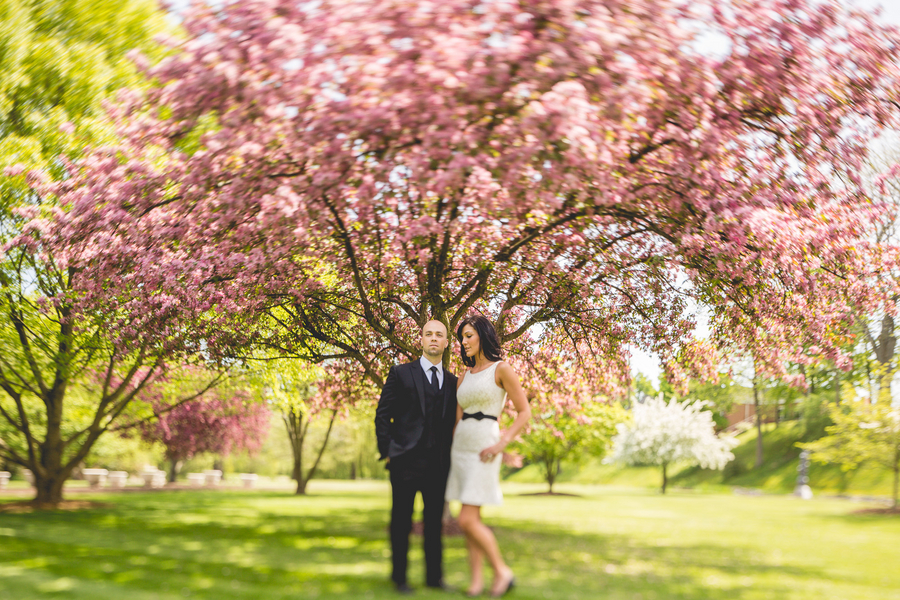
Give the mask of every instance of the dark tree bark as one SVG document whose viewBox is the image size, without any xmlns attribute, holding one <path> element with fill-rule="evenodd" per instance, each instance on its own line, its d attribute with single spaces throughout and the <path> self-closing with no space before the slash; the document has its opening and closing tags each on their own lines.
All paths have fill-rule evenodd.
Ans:
<svg viewBox="0 0 900 600">
<path fill-rule="evenodd" d="M 763 435 L 762 426 L 762 415 L 760 399 L 760 392 L 757 377 L 754 375 L 752 382 L 757 431 L 756 452 L 755 467 L 758 468 L 762 467 L 764 460 Z"/>
<path fill-rule="evenodd" d="M 319 448 L 315 459 L 311 467 L 304 473 L 302 461 L 304 445 L 312 420 L 304 417 L 298 409 L 292 407 L 282 414 L 292 448 L 294 463 L 292 473 L 292 477 L 297 483 L 295 495 L 305 495 L 308 483 L 315 475 L 321 459 L 327 446 L 337 416 L 338 410 L 332 410 L 323 442 Z"/>
</svg>

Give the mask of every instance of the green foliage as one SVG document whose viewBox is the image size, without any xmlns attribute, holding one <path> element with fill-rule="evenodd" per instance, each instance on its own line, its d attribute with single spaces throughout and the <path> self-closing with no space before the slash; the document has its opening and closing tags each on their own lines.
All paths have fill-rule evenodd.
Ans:
<svg viewBox="0 0 900 600">
<path fill-rule="evenodd" d="M 585 407 L 579 414 L 572 414 L 559 407 L 549 407 L 540 412 L 535 411 L 530 431 L 510 446 L 510 450 L 521 455 L 526 463 L 539 464 L 551 493 L 564 461 L 576 464 L 588 456 L 601 457 L 608 451 L 611 438 L 616 432 L 616 425 L 627 418 L 627 414 L 620 405 L 595 402 Z"/>
<path fill-rule="evenodd" d="M 172 30 L 155 0 L 106 0 L 102 2 L 71 0 L 0 0 L 0 174 L 5 167 L 21 163 L 26 170 L 44 169 L 60 175 L 59 156 L 75 156 L 87 145 L 110 139 L 112 131 L 102 103 L 123 87 L 142 87 L 142 77 L 126 55 L 132 51 L 140 51 L 152 62 L 159 60 L 165 51 L 153 38 Z M 0 178 L 0 190 L 7 210 L 11 192 L 20 192 L 22 183 Z"/>
<path fill-rule="evenodd" d="M 821 392 L 802 396 L 797 403 L 797 411 L 800 423 L 802 427 L 804 441 L 809 441 L 817 439 L 825 435 L 826 427 L 832 424 L 829 410 L 835 395 L 831 392 Z"/>
<path fill-rule="evenodd" d="M 794 491 L 797 481 L 800 449 L 796 443 L 810 440 L 800 420 L 764 425 L 764 444 L 766 460 L 761 468 L 755 468 L 756 429 L 747 430 L 738 436 L 740 444 L 732 450 L 736 458 L 727 464 L 723 472 L 688 466 L 672 468 L 671 484 L 676 488 L 724 491 L 733 488 L 750 488 L 769 494 L 789 494 Z M 813 462 L 809 468 L 810 485 L 817 497 L 839 494 L 891 497 L 893 475 L 891 471 L 874 463 L 866 463 L 849 472 L 834 464 L 822 464 Z M 659 478 L 658 467 L 632 467 L 604 464 L 599 459 L 589 459 L 578 464 L 564 462 L 557 484 L 599 484 L 621 487 L 658 488 Z M 545 480 L 537 465 L 531 465 L 508 476 L 507 480 L 520 483 L 538 483 Z"/>
<path fill-rule="evenodd" d="M 749 390 L 738 384 L 732 377 L 725 373 L 719 373 L 716 381 L 703 381 L 692 379 L 688 381 L 688 390 L 686 394 L 682 395 L 677 394 L 673 385 L 669 383 L 664 374 L 660 374 L 659 385 L 659 391 L 666 398 L 677 397 L 686 401 L 700 400 L 706 403 L 705 409 L 711 412 L 717 428 L 722 430 L 727 424 L 727 416 L 736 402 L 747 402 Z"/>
<path fill-rule="evenodd" d="M 894 474 L 893 505 L 898 506 L 898 483 L 900 483 L 900 408 L 895 408 L 885 402 L 866 404 L 862 402 L 852 402 L 831 407 L 830 415 L 834 424 L 826 427 L 826 436 L 818 440 L 798 445 L 812 452 L 812 459 L 821 463 L 836 463 L 846 470 L 853 470 L 863 463 L 872 462 L 891 470 Z"/>
<path fill-rule="evenodd" d="M 642 372 L 638 372 L 633 379 L 634 401 L 639 403 L 643 402 L 647 399 L 658 395 L 658 392 L 652 380 Z"/>
<path fill-rule="evenodd" d="M 53 179 L 65 178 L 65 161 L 77 157 L 85 147 L 113 141 L 115 133 L 105 105 L 122 87 L 139 88 L 149 85 L 128 55 L 133 51 L 156 63 L 166 52 L 155 38 L 173 29 L 155 0 L 111 0 L 97 3 L 83 0 L 0 0 L 0 246 L 23 234 L 23 210 L 49 212 L 55 209 L 53 198 L 39 197 L 30 191 L 27 174 L 38 170 Z M 110 346 L 110 315 L 98 315 L 73 322 L 66 299 L 72 293 L 74 272 L 60 268 L 60 257 L 15 245 L 6 247 L 0 259 L 0 410 L 0 454 L 39 473 L 38 497 L 49 502 L 56 501 L 60 484 L 119 413 L 120 404 L 129 402 L 128 394 L 93 395 L 80 386 L 108 366 L 118 375 L 153 362 L 144 355 L 139 357 Z"/>
</svg>

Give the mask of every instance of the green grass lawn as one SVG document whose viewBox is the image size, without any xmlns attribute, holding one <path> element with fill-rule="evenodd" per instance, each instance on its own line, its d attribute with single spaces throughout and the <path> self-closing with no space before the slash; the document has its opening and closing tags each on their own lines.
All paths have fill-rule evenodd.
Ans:
<svg viewBox="0 0 900 600">
<path fill-rule="evenodd" d="M 822 599 L 849 600 L 900 599 L 900 517 L 856 514 L 866 504 L 830 499 L 799 500 L 788 496 L 746 496 L 678 491 L 665 496 L 640 488 L 562 485 L 558 489 L 578 496 L 527 496 L 541 485 L 505 484 L 506 505 L 484 510 L 521 585 L 513 592 L 516 598 L 596 599 Z M 311 484 L 308 498 L 267 491 L 176 491 L 76 494 L 70 497 L 108 503 L 105 508 L 39 513 L 0 513 L 0 599 L 24 600 L 39 598 L 125 599 L 230 598 L 261 600 L 288 598 L 396 598 L 388 582 L 389 555 L 386 531 L 390 490 L 384 482 L 315 482 Z M 464 587 L 467 575 L 463 539 L 446 539 L 446 571 L 449 584 Z M 421 540 L 416 537 L 411 558 L 411 583 L 418 584 L 423 578 Z M 418 598 L 448 597 L 443 593 L 419 591 Z"/>
</svg>

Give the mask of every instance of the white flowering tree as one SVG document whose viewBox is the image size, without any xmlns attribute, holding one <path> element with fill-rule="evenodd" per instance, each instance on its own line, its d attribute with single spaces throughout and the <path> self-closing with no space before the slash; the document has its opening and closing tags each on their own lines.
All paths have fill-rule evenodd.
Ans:
<svg viewBox="0 0 900 600">
<path fill-rule="evenodd" d="M 704 468 L 722 469 L 734 456 L 731 449 L 738 443 L 733 437 L 717 437 L 711 412 L 702 410 L 705 403 L 698 401 L 680 403 L 673 399 L 667 403 L 661 398 L 654 398 L 633 406 L 631 422 L 617 425 L 618 434 L 613 438 L 613 450 L 607 461 L 633 465 L 656 465 L 662 467 L 662 494 L 667 490 L 667 467 L 674 463 L 698 464 Z"/>
</svg>

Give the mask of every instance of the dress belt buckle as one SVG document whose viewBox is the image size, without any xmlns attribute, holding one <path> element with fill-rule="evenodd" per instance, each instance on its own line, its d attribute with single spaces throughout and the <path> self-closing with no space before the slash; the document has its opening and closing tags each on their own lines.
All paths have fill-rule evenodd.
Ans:
<svg viewBox="0 0 900 600">
<path fill-rule="evenodd" d="M 464 420 L 470 418 L 475 419 L 479 421 L 486 419 L 497 421 L 497 417 L 496 416 L 484 414 L 484 413 L 480 411 L 476 413 L 463 413 L 462 419 Z"/>
</svg>

